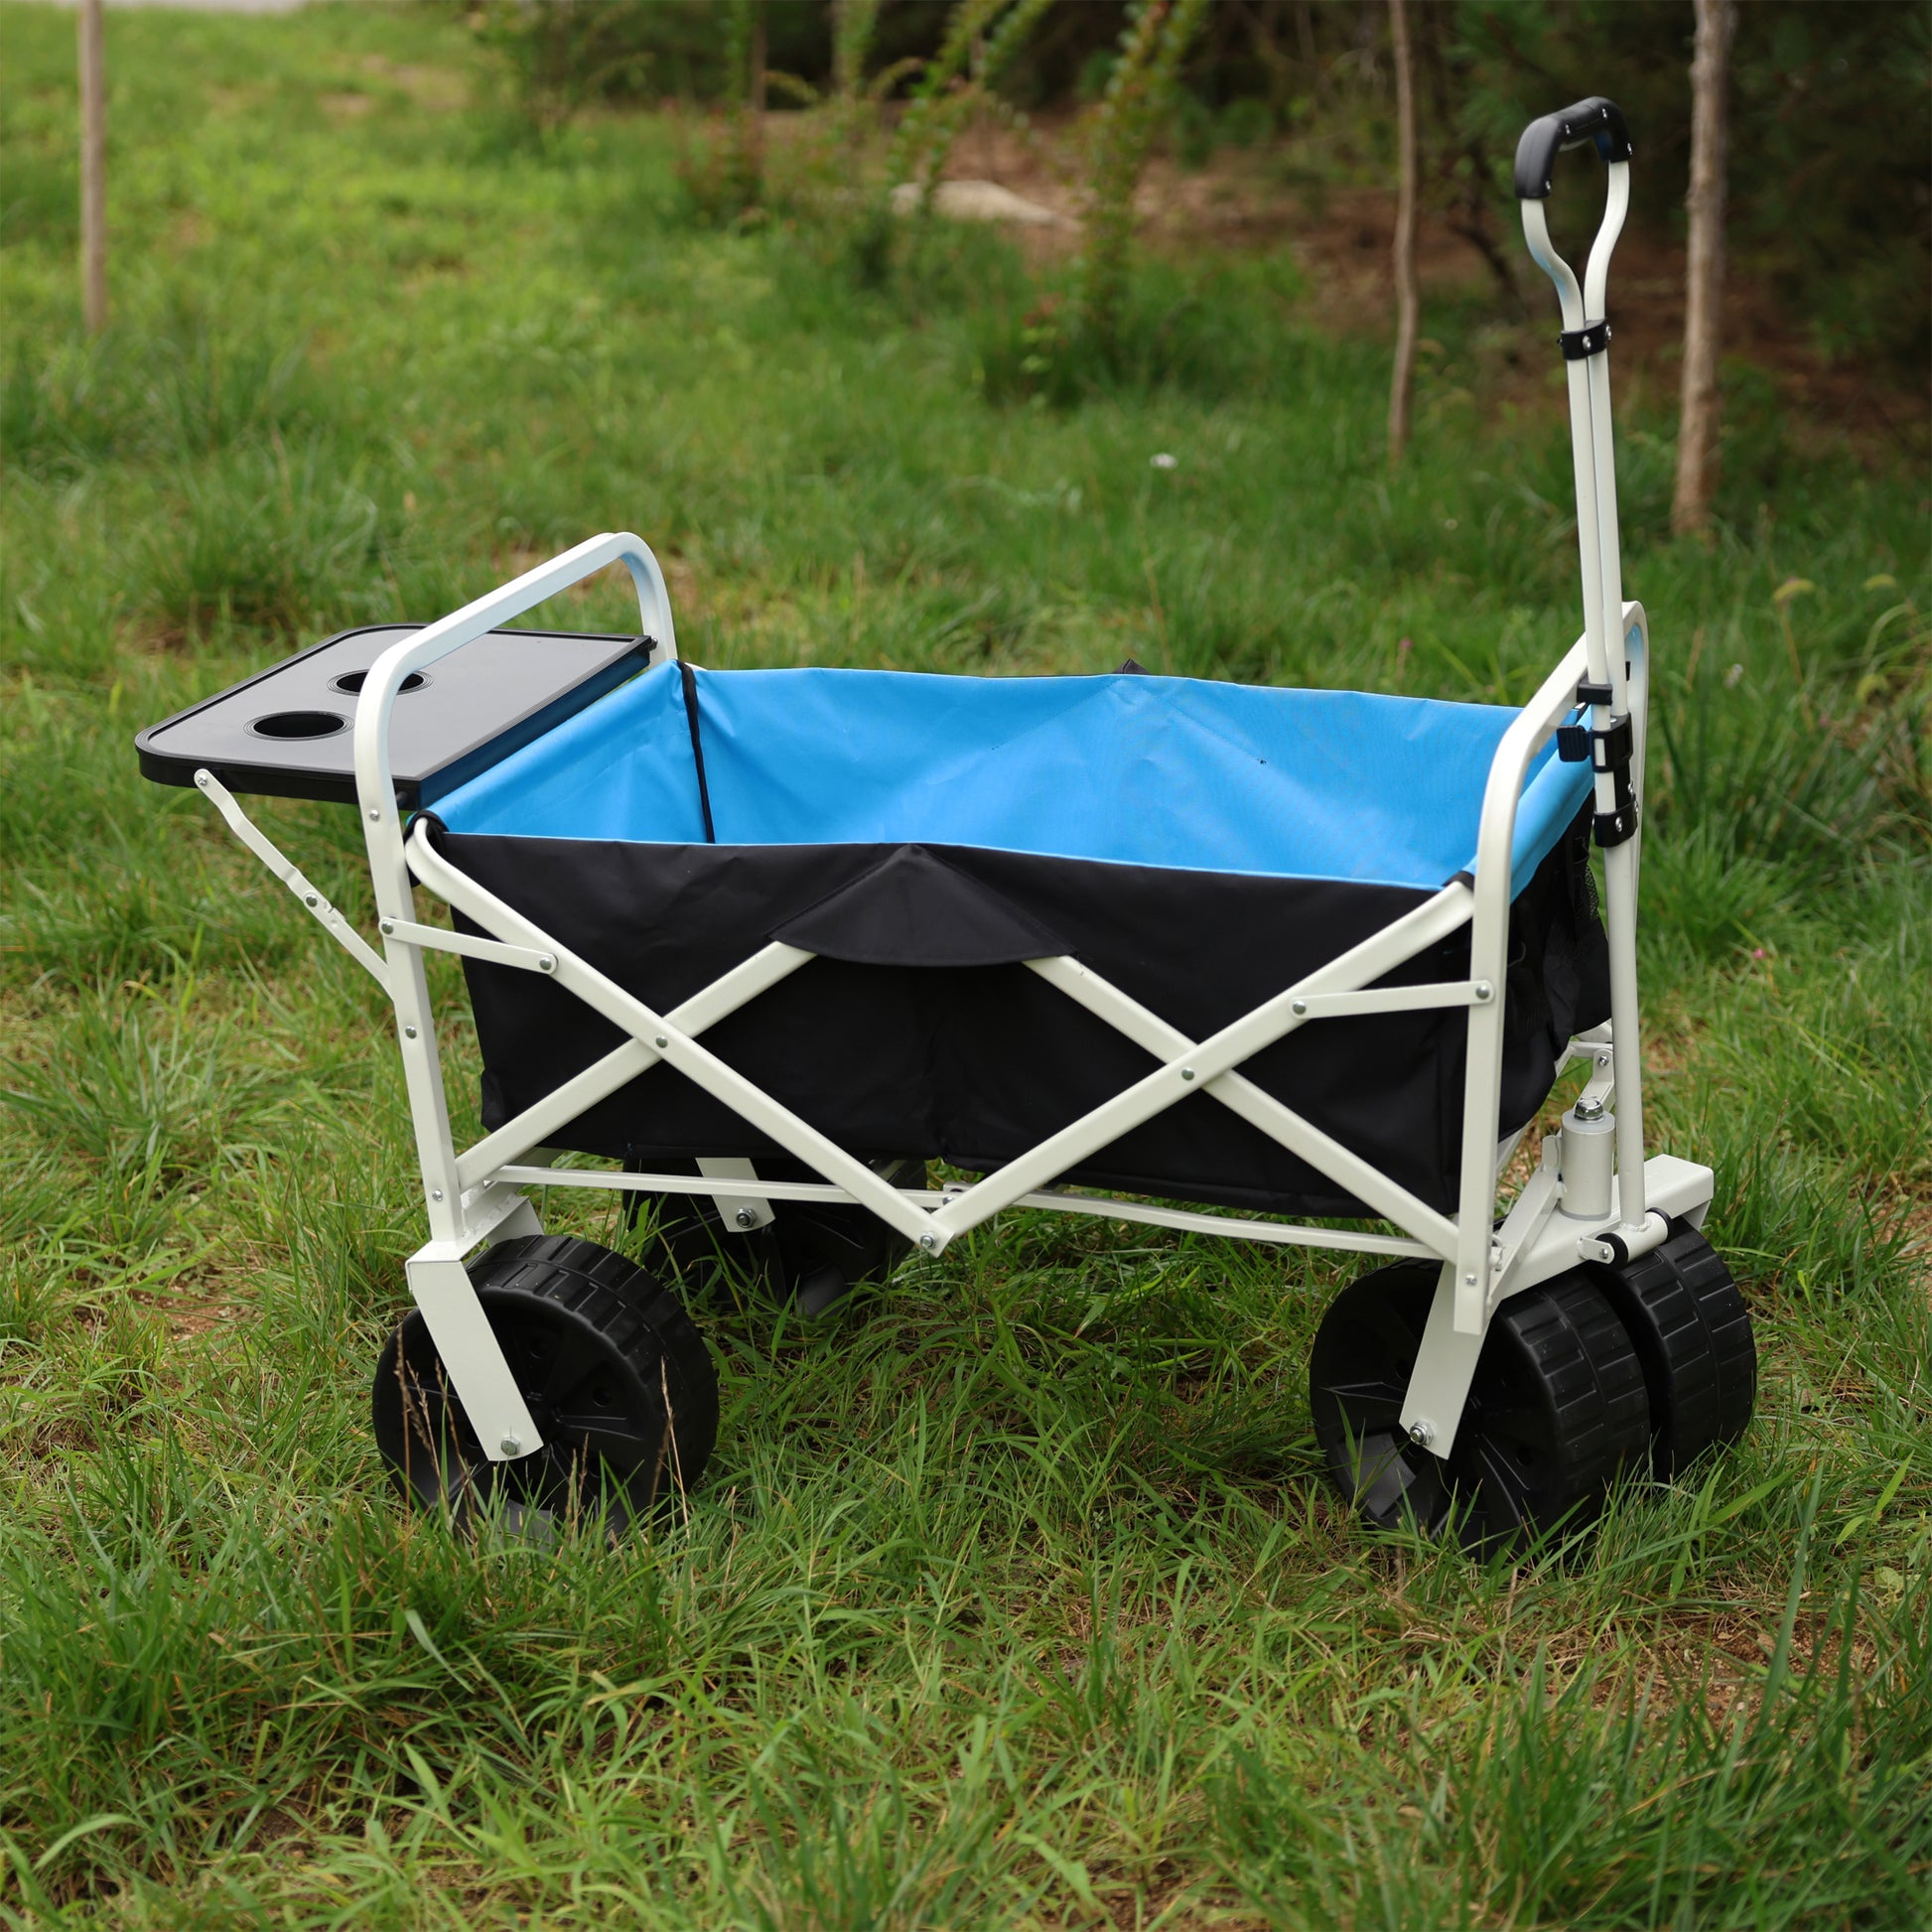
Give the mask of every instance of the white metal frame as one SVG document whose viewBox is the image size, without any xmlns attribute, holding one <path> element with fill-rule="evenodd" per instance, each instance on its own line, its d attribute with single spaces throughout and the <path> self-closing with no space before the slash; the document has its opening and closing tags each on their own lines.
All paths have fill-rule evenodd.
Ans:
<svg viewBox="0 0 1932 1932">
<path fill-rule="evenodd" d="M 1404 916 L 1204 1039 L 1193 1039 L 1069 955 L 1026 962 L 1041 978 L 1155 1056 L 1154 1071 L 970 1186 L 899 1190 L 706 1048 L 711 1026 L 811 962 L 812 953 L 773 941 L 668 1013 L 656 1011 L 464 874 L 396 806 L 388 741 L 392 707 L 405 678 L 611 564 L 626 566 L 662 660 L 677 656 L 669 598 L 651 550 L 632 534 L 600 535 L 388 648 L 366 675 L 353 720 L 356 783 L 383 949 L 380 958 L 246 817 L 210 771 L 196 776 L 231 827 L 384 988 L 394 1008 L 431 1237 L 408 1262 L 409 1284 L 468 1415 L 491 1459 L 515 1458 L 542 1445 L 463 1265 L 478 1246 L 540 1228 L 524 1188 L 550 1185 L 711 1196 L 729 1233 L 765 1224 L 775 1200 L 861 1203 L 929 1255 L 1009 1208 L 1043 1209 L 1279 1244 L 1437 1260 L 1443 1271 L 1401 1422 L 1419 1446 L 1449 1453 L 1487 1327 L 1501 1302 L 1578 1264 L 1639 1254 L 1663 1239 L 1666 1212 L 1700 1223 L 1714 1190 L 1711 1170 L 1666 1156 L 1644 1160 L 1635 942 L 1638 837 L 1605 851 L 1612 1021 L 1569 1049 L 1593 1063 L 1586 1097 L 1618 1104 L 1611 1212 L 1581 1219 L 1565 1212 L 1560 1134 L 1545 1138 L 1539 1165 L 1499 1225 L 1493 1221 L 1500 1169 L 1515 1141 L 1498 1148 L 1512 850 L 1519 801 L 1530 766 L 1577 703 L 1580 679 L 1611 688 L 1610 716 L 1632 721 L 1634 787 L 1640 799 L 1650 638 L 1642 607 L 1622 602 L 1606 356 L 1569 362 L 1586 628 L 1501 738 L 1485 785 L 1472 880 L 1460 876 Z M 1242 1075 L 1241 1064 L 1275 1041 L 1329 1017 L 1435 1008 L 1468 1012 L 1461 1170 L 1454 1215 L 1437 1210 Z M 438 949 L 549 976 L 622 1032 L 623 1042 L 467 1150 L 454 1144 L 423 958 Z M 1189 1211 L 1056 1187 L 1057 1178 L 1142 1122 L 1199 1095 L 1234 1111 L 1402 1231 L 1392 1235 Z M 550 1168 L 548 1146 L 566 1125 L 609 1094 L 661 1064 L 695 1082 L 822 1178 L 791 1183 L 761 1178 L 748 1161 L 704 1161 L 697 1176 Z M 1601 314 L 1609 257 L 1628 204 L 1627 163 L 1611 164 L 1609 205 L 1581 285 L 1550 243 L 1540 201 L 1521 205 L 1530 250 L 1558 287 L 1566 330 Z M 1372 983 L 1467 924 L 1471 939 L 1466 980 L 1379 989 Z M 490 936 L 477 938 L 417 919 L 417 883 Z M 1611 809 L 1610 779 L 1597 778 L 1597 809 Z"/>
</svg>

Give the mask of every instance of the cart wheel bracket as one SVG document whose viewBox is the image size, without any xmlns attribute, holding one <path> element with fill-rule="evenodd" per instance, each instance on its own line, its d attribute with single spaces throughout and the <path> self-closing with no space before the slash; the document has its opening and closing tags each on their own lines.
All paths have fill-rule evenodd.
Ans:
<svg viewBox="0 0 1932 1932">
<path fill-rule="evenodd" d="M 1579 1237 L 1577 1244 L 1579 1259 L 1616 1268 L 1662 1244 L 1669 1234 L 1669 1226 L 1665 1216 L 1654 1209 L 1646 1213 L 1641 1232 L 1623 1228 L 1606 1228 L 1597 1234 Z"/>
<path fill-rule="evenodd" d="M 726 1233 L 743 1236 L 771 1224 L 775 1217 L 769 1201 L 755 1189 L 738 1192 L 718 1192 L 711 1197 L 718 1214 L 720 1228 Z M 701 1174 L 707 1178 L 757 1181 L 756 1165 L 749 1159 L 718 1157 L 699 1157 L 696 1164 Z"/>
<path fill-rule="evenodd" d="M 487 1460 L 512 1460 L 544 1447 L 545 1438 L 531 1414 L 462 1260 L 445 1244 L 432 1242 L 407 1260 L 406 1273 L 411 1293 Z"/>
</svg>

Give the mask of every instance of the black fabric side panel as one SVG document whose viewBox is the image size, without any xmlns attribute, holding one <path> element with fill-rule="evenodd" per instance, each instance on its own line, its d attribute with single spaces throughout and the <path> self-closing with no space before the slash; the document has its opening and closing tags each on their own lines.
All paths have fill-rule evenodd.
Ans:
<svg viewBox="0 0 1932 1932">
<path fill-rule="evenodd" d="M 975 1172 L 1004 1163 L 1144 1075 L 1153 1059 L 1020 964 L 961 956 L 964 929 L 926 941 L 917 892 L 893 903 L 895 947 L 953 960 L 939 966 L 821 956 L 707 1033 L 708 1046 L 847 1149 L 943 1158 Z M 1008 918 L 1034 928 L 1195 1039 L 1218 1030 L 1429 897 L 1406 889 L 1140 868 L 951 847 L 923 855 L 945 876 L 939 921 Z M 653 846 L 445 835 L 437 842 L 464 871 L 662 1012 L 760 949 L 769 934 L 802 935 L 846 894 L 853 913 L 899 848 Z M 1453 1207 L 1467 1017 L 1457 1010 L 1320 1021 L 1248 1061 L 1247 1075 L 1438 1208 Z M 1195 1095 L 1115 1142 L 1064 1177 L 1085 1184 L 1307 1215 L 1363 1212 L 1343 1190 L 1211 1100 Z M 1548 1091 L 1563 1038 L 1589 1023 L 1593 923 L 1580 930 L 1574 869 L 1561 846 L 1519 900 L 1507 994 L 1503 1132 L 1527 1121 Z M 483 1120 L 494 1127 L 609 1050 L 621 1035 L 550 980 L 466 959 L 484 1061 Z M 728 1108 L 660 1065 L 583 1116 L 557 1143 L 591 1154 L 641 1159 L 770 1152 Z M 1414 983 L 1467 974 L 1465 933 L 1412 959 L 1383 983 Z"/>
<path fill-rule="evenodd" d="M 702 819 L 707 844 L 716 845 L 716 834 L 709 796 L 702 743 L 695 675 L 691 666 L 680 658 L 678 664 L 682 697 L 686 711 Z"/>
<path fill-rule="evenodd" d="M 1512 1132 L 1533 1117 L 1554 1082 L 1554 1060 L 1572 1036 L 1609 1018 L 1607 942 L 1597 912 L 1590 865 L 1592 805 L 1587 802 L 1516 901 L 1512 911 L 1511 952 L 1506 992 L 1503 1132 Z M 1547 1072 L 1539 1065 L 1539 1055 L 1548 1055 L 1553 1065 Z"/>
<path fill-rule="evenodd" d="M 770 937 L 826 957 L 852 963 L 910 967 L 985 966 L 1062 955 L 1071 949 L 1063 938 L 990 887 L 955 868 L 925 846 L 893 847 L 882 862 L 771 931 Z"/>
</svg>

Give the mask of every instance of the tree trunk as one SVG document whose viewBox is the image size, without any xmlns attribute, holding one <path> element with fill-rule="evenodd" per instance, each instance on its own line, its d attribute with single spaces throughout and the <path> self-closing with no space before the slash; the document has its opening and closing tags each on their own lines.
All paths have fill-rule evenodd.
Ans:
<svg viewBox="0 0 1932 1932">
<path fill-rule="evenodd" d="M 1388 451 L 1391 467 L 1399 462 L 1409 442 L 1413 375 L 1419 308 L 1415 265 L 1418 172 L 1414 64 L 1405 0 L 1389 0 L 1393 61 L 1395 70 L 1399 153 L 1399 191 L 1393 256 L 1397 303 L 1397 333 L 1388 417 Z"/>
<path fill-rule="evenodd" d="M 764 0 L 753 0 L 749 86 L 750 132 L 750 170 L 754 201 L 761 201 L 765 141 L 766 87 L 766 25 Z"/>
<path fill-rule="evenodd" d="M 1320 67 L 1314 41 L 1310 0 L 1297 0 L 1296 21 L 1301 58 L 1312 80 L 1318 84 L 1321 77 Z"/>
<path fill-rule="evenodd" d="M 1736 17 L 1735 0 L 1696 0 L 1696 42 L 1692 67 L 1693 114 L 1691 170 L 1688 197 L 1687 304 L 1683 355 L 1680 421 L 1672 525 L 1679 534 L 1697 531 L 1708 523 L 1717 475 L 1720 404 L 1718 365 L 1723 275 L 1726 138 L 1726 87 L 1728 57 Z"/>
<path fill-rule="evenodd" d="M 80 0 L 78 15 L 78 78 L 80 125 L 80 243 L 83 321 L 89 336 L 101 334 L 107 319 L 104 130 L 105 108 L 104 52 L 102 0 Z"/>
</svg>

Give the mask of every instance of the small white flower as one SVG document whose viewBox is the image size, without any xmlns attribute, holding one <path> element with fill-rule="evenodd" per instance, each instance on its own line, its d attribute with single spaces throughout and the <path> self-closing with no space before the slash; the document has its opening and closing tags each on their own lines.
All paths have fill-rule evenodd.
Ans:
<svg viewBox="0 0 1932 1932">
<path fill-rule="evenodd" d="M 1151 466 L 1159 470 L 1170 471 L 1177 468 L 1178 459 L 1171 453 L 1163 452 L 1154 455 L 1151 459 Z"/>
<path fill-rule="evenodd" d="M 1725 689 L 1734 689 L 1741 680 L 1744 674 L 1744 668 L 1740 662 L 1733 662 L 1726 671 L 1724 677 L 1723 682 Z"/>
</svg>

